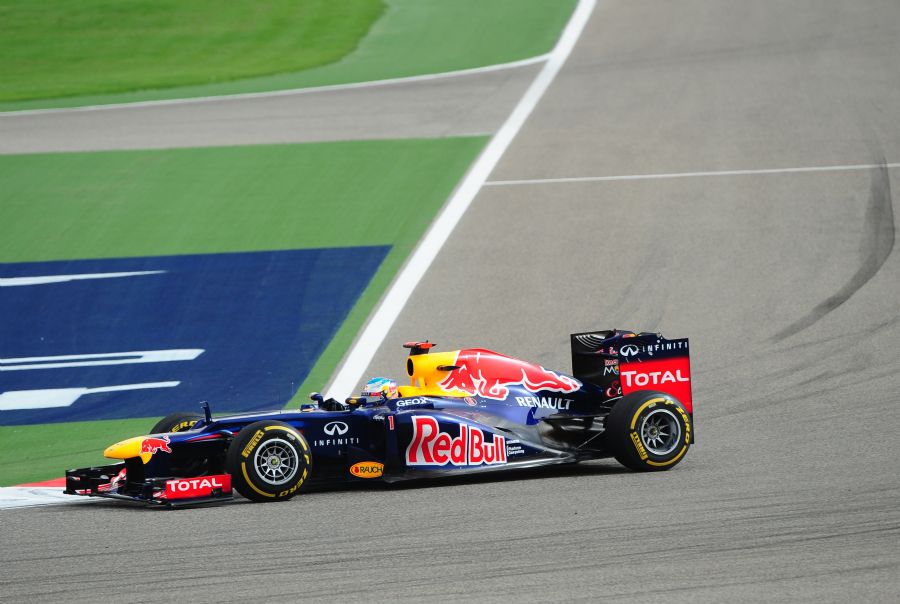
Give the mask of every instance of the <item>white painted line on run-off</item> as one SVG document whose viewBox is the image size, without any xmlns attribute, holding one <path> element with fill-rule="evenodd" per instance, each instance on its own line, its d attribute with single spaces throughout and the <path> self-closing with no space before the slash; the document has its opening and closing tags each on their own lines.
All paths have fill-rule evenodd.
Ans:
<svg viewBox="0 0 900 604">
<path fill-rule="evenodd" d="M 96 387 L 91 388 L 85 387 L 27 390 L 17 390 L 0 392 L 0 412 L 7 411 L 69 407 L 85 395 L 162 388 L 170 388 L 179 386 L 181 381 L 169 381 L 165 382 L 158 382 Z"/>
<path fill-rule="evenodd" d="M 706 177 L 798 173 L 868 170 L 884 167 L 889 168 L 900 167 L 900 163 L 887 163 L 885 164 L 860 164 L 764 169 L 729 170 L 715 171 L 666 173 L 602 176 L 568 177 L 533 179 L 506 180 L 486 181 L 484 186 L 512 186 L 542 184 L 555 184 L 593 182 L 622 181 Z"/>
<path fill-rule="evenodd" d="M 167 272 L 163 270 L 154 270 L 150 271 L 139 271 L 107 273 L 69 274 L 57 275 L 35 276 L 0 278 L 0 287 L 6 287 L 39 285 L 63 283 L 80 280 L 107 279 L 161 274 Z"/>
<path fill-rule="evenodd" d="M 64 355 L 37 357 L 0 358 L 0 371 L 15 371 L 117 365 L 172 362 L 177 361 L 190 361 L 195 359 L 205 352 L 205 349 L 164 349 L 162 350 L 118 352 L 109 353 Z"/>
<path fill-rule="evenodd" d="M 340 399 L 350 394 L 358 383 L 384 339 L 419 282 L 499 160 L 538 103 L 572 51 L 596 4 L 596 0 L 580 0 L 560 38 L 543 67 L 505 122 L 483 150 L 396 278 L 354 345 L 327 392 L 328 396 Z"/>
<path fill-rule="evenodd" d="M 523 67 L 545 61 L 549 58 L 550 53 L 515 61 L 453 71 L 351 83 L 250 93 L 226 94 L 222 95 L 103 104 L 74 107 L 7 111 L 0 113 L 0 118 L 28 115 L 140 108 L 149 107 L 263 98 L 321 93 L 422 82 L 463 76 L 480 74 Z"/>
</svg>

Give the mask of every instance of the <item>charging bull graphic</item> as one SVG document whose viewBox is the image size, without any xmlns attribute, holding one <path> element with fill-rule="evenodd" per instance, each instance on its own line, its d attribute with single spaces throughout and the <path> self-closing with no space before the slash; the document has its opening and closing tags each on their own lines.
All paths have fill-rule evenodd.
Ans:
<svg viewBox="0 0 900 604">
<path fill-rule="evenodd" d="M 153 437 L 144 438 L 141 444 L 141 448 L 140 453 L 146 453 L 155 454 L 158 450 L 167 453 L 172 452 L 169 446 L 170 441 L 168 436 L 163 435 L 161 438 Z"/>
<path fill-rule="evenodd" d="M 452 369 L 447 377 L 437 385 L 448 391 L 458 390 L 470 395 L 500 400 L 505 399 L 509 393 L 508 386 L 521 385 L 532 392 L 547 391 L 565 393 L 571 393 L 581 388 L 581 382 L 569 376 L 558 374 L 539 366 L 483 349 L 465 349 L 459 351 Z"/>
</svg>

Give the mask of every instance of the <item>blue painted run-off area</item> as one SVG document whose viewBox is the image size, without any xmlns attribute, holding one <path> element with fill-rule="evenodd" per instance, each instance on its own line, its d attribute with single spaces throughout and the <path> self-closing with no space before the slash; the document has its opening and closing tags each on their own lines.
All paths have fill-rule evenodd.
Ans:
<svg viewBox="0 0 900 604">
<path fill-rule="evenodd" d="M 0 425 L 161 416 L 174 411 L 197 411 L 199 401 L 209 400 L 215 413 L 279 409 L 293 396 L 379 267 L 391 247 L 379 246 L 163 257 L 0 264 Z"/>
</svg>

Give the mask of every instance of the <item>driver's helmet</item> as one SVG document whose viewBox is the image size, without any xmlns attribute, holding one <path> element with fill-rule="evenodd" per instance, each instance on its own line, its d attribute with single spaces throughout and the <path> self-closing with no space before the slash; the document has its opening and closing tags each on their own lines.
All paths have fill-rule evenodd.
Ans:
<svg viewBox="0 0 900 604">
<path fill-rule="evenodd" d="M 376 377 L 369 380 L 365 385 L 360 396 L 367 397 L 382 396 L 383 392 L 387 398 L 396 398 L 398 394 L 398 385 L 396 381 L 388 378 L 380 377 Z"/>
</svg>

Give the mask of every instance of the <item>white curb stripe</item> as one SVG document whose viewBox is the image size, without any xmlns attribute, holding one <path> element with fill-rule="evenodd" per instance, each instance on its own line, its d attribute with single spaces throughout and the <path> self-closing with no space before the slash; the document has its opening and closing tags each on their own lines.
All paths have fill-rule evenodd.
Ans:
<svg viewBox="0 0 900 604">
<path fill-rule="evenodd" d="M 546 61 L 552 54 L 548 53 L 530 58 L 504 63 L 453 71 L 362 82 L 261 92 L 218 95 L 199 97 L 91 105 L 76 107 L 5 111 L 0 111 L 0 118 L 31 115 L 138 108 L 212 102 L 300 95 L 412 83 L 479 74 L 522 67 Z"/>
<path fill-rule="evenodd" d="M 63 494 L 63 487 L 1 487 L 0 492 L 0 509 L 6 509 L 48 505 L 55 505 L 67 503 L 84 503 L 97 500 L 84 497 L 79 497 Z"/>
<path fill-rule="evenodd" d="M 558 73 L 574 47 L 596 4 L 596 0 L 579 0 L 578 5 L 549 58 L 504 124 L 484 149 L 403 268 L 359 337 L 327 392 L 327 396 L 340 399 L 350 394 L 360 380 L 378 349 L 417 285 L 464 213 L 509 145 Z"/>
</svg>

